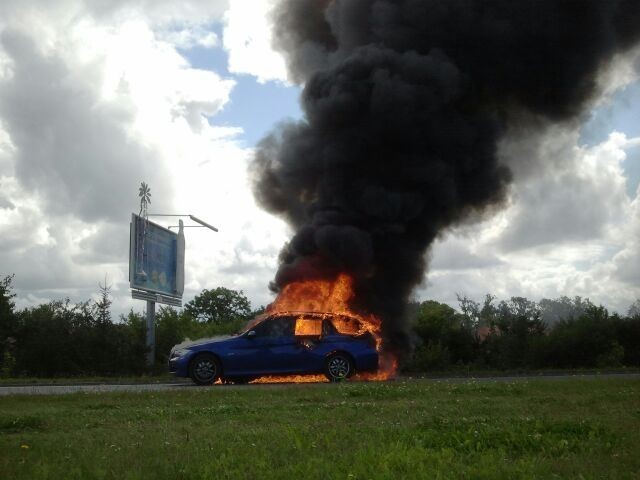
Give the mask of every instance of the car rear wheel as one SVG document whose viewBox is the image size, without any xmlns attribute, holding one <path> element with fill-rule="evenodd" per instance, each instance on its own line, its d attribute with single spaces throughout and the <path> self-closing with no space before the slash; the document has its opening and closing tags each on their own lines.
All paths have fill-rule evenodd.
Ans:
<svg viewBox="0 0 640 480">
<path fill-rule="evenodd" d="M 217 359 L 214 355 L 207 353 L 200 353 L 190 362 L 189 374 L 190 378 L 198 385 L 208 385 L 213 384 L 220 375 L 221 371 L 219 363 Z"/>
<path fill-rule="evenodd" d="M 325 376 L 332 382 L 337 382 L 345 379 L 351 376 L 354 372 L 354 365 L 352 359 L 347 355 L 343 353 L 337 353 L 328 357 L 325 364 Z"/>
</svg>

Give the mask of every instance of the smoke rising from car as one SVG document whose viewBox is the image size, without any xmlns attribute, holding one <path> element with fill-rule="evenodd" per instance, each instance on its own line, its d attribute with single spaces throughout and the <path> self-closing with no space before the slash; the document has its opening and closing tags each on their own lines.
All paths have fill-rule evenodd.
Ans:
<svg viewBox="0 0 640 480">
<path fill-rule="evenodd" d="M 616 55 L 632 47 L 640 37 L 640 2 L 633 0 L 482 0 L 280 0 L 274 11 L 275 44 L 285 54 L 292 80 L 304 85 L 301 101 L 304 119 L 282 124 L 261 141 L 252 165 L 255 198 L 264 209 L 285 219 L 296 232 L 281 251 L 279 269 L 270 288 L 277 292 L 290 282 L 313 277 L 330 277 L 345 271 L 354 278 L 355 308 L 376 314 L 383 320 L 383 333 L 389 348 L 400 352 L 408 346 L 405 306 L 413 288 L 424 279 L 427 266 L 426 252 L 438 235 L 472 215 L 480 215 L 503 204 L 511 178 L 510 169 L 497 158 L 497 144 L 516 123 L 524 131 L 576 119 L 598 92 L 598 75 Z"/>
</svg>

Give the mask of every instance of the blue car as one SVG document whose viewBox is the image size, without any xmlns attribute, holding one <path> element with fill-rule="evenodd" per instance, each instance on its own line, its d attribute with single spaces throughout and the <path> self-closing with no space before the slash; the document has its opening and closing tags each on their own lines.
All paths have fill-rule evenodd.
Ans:
<svg viewBox="0 0 640 480">
<path fill-rule="evenodd" d="M 239 335 L 232 337 L 199 341 L 175 346 L 170 353 L 169 370 L 180 377 L 189 377 L 198 385 L 212 384 L 218 379 L 228 382 L 244 383 L 259 377 L 269 375 L 324 374 L 331 381 L 338 381 L 350 377 L 357 371 L 373 371 L 378 369 L 378 355 L 374 338 L 368 331 L 363 334 L 357 319 L 344 315 L 299 312 L 271 315 Z"/>
</svg>

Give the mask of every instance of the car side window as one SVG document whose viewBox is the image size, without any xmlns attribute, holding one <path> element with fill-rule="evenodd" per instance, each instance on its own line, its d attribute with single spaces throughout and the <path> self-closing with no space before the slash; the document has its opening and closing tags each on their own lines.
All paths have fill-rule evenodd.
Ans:
<svg viewBox="0 0 640 480">
<path fill-rule="evenodd" d="M 295 335 L 298 337 L 320 337 L 322 334 L 322 319 L 311 317 L 305 316 L 301 316 L 296 319 L 295 330 Z"/>
<path fill-rule="evenodd" d="M 294 336 L 294 331 L 295 319 L 292 317 L 280 317 L 272 321 L 272 328 L 270 336 L 275 337 Z"/>
<path fill-rule="evenodd" d="M 294 332 L 294 325 L 295 319 L 292 317 L 279 317 L 277 318 L 269 319 L 261 323 L 254 328 L 257 337 L 276 337 L 293 336 Z"/>
<path fill-rule="evenodd" d="M 269 324 L 272 320 L 265 320 L 260 323 L 251 329 L 255 332 L 255 337 L 262 337 L 266 336 L 267 331 L 270 327 Z"/>
</svg>

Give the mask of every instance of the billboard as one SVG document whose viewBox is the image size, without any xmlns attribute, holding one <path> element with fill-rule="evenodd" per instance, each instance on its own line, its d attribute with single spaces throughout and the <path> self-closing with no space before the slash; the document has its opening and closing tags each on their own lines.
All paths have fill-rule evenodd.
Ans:
<svg viewBox="0 0 640 480">
<path fill-rule="evenodd" d="M 182 227 L 178 233 L 173 232 L 138 215 L 132 214 L 130 233 L 130 252 L 129 275 L 131 288 L 174 297 L 181 297 L 184 289 L 184 235 Z"/>
</svg>

